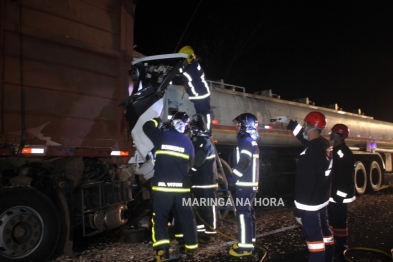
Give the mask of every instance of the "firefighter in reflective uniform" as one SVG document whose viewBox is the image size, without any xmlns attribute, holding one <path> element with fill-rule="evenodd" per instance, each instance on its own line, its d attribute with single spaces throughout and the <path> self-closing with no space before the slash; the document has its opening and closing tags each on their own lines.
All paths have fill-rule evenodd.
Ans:
<svg viewBox="0 0 393 262">
<path fill-rule="evenodd" d="M 235 184 L 236 188 L 236 212 L 238 227 L 238 243 L 233 244 L 229 252 L 230 255 L 238 257 L 247 256 L 251 255 L 254 248 L 256 228 L 256 220 L 254 206 L 255 197 L 258 190 L 259 174 L 259 149 L 256 141 L 259 139 L 258 130 L 258 123 L 257 119 L 253 114 L 247 113 L 243 113 L 235 118 L 233 121 L 238 125 L 238 136 L 237 134 L 238 143 L 234 157 L 234 167 L 232 171 L 232 175 L 228 178 L 228 184 Z"/>
<path fill-rule="evenodd" d="M 332 187 L 330 201 L 328 208 L 329 221 L 331 229 L 333 230 L 335 245 L 335 253 L 341 253 L 348 248 L 348 236 L 347 213 L 347 204 L 352 202 L 356 199 L 354 181 L 354 170 L 355 160 L 352 152 L 346 144 L 345 141 L 349 134 L 349 130 L 347 126 L 343 124 L 337 124 L 332 127 L 330 137 L 330 142 L 333 147 L 333 162 L 334 164 L 332 170 Z"/>
<path fill-rule="evenodd" d="M 171 211 L 176 212 L 181 222 L 184 235 L 185 245 L 181 248 L 180 252 L 192 256 L 194 251 L 198 247 L 196 231 L 196 226 L 194 214 L 191 206 L 183 205 L 181 200 L 191 198 L 190 190 L 191 186 L 191 180 L 188 174 L 190 169 L 193 165 L 194 157 L 194 148 L 189 138 L 184 134 L 185 130 L 189 123 L 189 119 L 188 115 L 182 112 L 178 112 L 172 119 L 172 125 L 165 130 L 160 129 L 161 118 L 155 118 L 144 123 L 143 130 L 153 143 L 154 147 L 156 151 L 155 172 L 152 182 L 153 215 L 152 220 L 152 233 L 153 247 L 156 251 L 156 261 L 164 261 L 169 259 L 169 249 L 170 241 L 168 233 L 168 217 Z"/>
<path fill-rule="evenodd" d="M 195 115 L 191 125 L 191 137 L 195 150 L 195 160 L 194 165 L 190 172 L 192 183 L 192 192 L 194 197 L 198 202 L 200 204 L 194 207 L 197 224 L 197 230 L 199 234 L 199 243 L 207 243 L 213 240 L 216 234 L 216 206 L 211 205 L 211 201 L 216 199 L 218 186 L 217 179 L 217 172 L 215 148 L 208 133 L 206 133 L 206 127 L 204 119 L 202 115 Z M 202 205 L 204 200 L 207 205 Z"/>
<path fill-rule="evenodd" d="M 182 74 L 182 79 L 179 84 L 183 84 L 189 96 L 190 101 L 194 103 L 194 107 L 196 111 L 196 114 L 201 114 L 205 117 L 207 129 L 210 134 L 211 132 L 211 118 L 210 95 L 210 90 L 205 78 L 204 72 L 200 64 L 196 61 L 196 57 L 193 50 L 190 46 L 183 46 L 179 51 L 179 53 L 183 53 L 188 55 Z"/>
<path fill-rule="evenodd" d="M 331 184 L 331 170 L 333 162 L 331 158 L 331 149 L 329 141 L 321 136 L 321 132 L 325 128 L 327 123 L 325 117 L 322 113 L 314 111 L 306 115 L 303 127 L 295 121 L 290 120 L 285 116 L 276 117 L 277 122 L 285 123 L 287 129 L 291 130 L 298 140 L 302 142 L 303 146 L 303 150 L 300 154 L 298 161 L 295 182 L 295 215 L 296 219 L 302 226 L 302 230 L 305 236 L 309 254 L 308 261 L 332 261 L 334 256 L 334 243 L 333 234 L 329 226 L 327 207 L 329 203 Z"/>
</svg>

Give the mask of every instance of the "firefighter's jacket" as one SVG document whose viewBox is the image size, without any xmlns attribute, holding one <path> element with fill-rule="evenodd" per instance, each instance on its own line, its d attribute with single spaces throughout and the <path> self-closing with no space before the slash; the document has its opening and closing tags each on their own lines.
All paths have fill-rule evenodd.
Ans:
<svg viewBox="0 0 393 262">
<path fill-rule="evenodd" d="M 195 149 L 195 158 L 194 165 L 190 172 L 192 181 L 192 188 L 218 188 L 217 180 L 217 176 L 216 157 L 214 146 L 210 138 L 205 136 L 192 136 L 192 142 Z"/>
<path fill-rule="evenodd" d="M 317 211 L 328 205 L 329 201 L 331 185 L 331 170 L 333 163 L 333 161 L 330 156 L 330 146 L 329 141 L 322 137 L 314 139 L 309 141 L 304 139 L 302 135 L 304 129 L 297 122 L 291 120 L 287 127 L 303 144 L 303 149 L 298 159 L 295 183 L 295 205 L 297 209 L 308 211 Z"/>
<path fill-rule="evenodd" d="M 252 187 L 254 191 L 258 191 L 259 175 L 259 148 L 257 142 L 252 139 L 248 133 L 237 136 L 238 141 L 238 145 L 235 150 L 233 157 L 234 162 L 234 167 L 232 171 L 233 175 L 238 176 L 238 181 L 236 182 L 236 186 L 247 187 Z"/>
<path fill-rule="evenodd" d="M 165 130 L 157 129 L 158 123 L 155 119 L 148 121 L 144 124 L 143 129 L 146 134 L 152 141 L 155 149 L 156 158 L 155 165 L 155 172 L 152 181 L 152 190 L 163 192 L 171 192 L 175 193 L 180 192 L 190 192 L 191 180 L 188 174 L 190 168 L 193 164 L 194 158 L 194 148 L 189 138 L 185 135 L 176 131 L 172 126 Z"/>
<path fill-rule="evenodd" d="M 210 90 L 205 78 L 204 72 L 202 68 L 198 62 L 194 62 L 186 67 L 183 72 L 183 79 L 182 79 L 184 84 L 188 84 L 186 90 L 189 96 L 189 101 L 194 101 L 204 99 L 210 97 Z"/>
<path fill-rule="evenodd" d="M 339 203 L 348 203 L 353 202 L 356 198 L 355 194 L 354 177 L 354 168 L 355 160 L 352 152 L 345 143 L 341 144 L 333 147 L 333 158 L 332 179 L 332 184 L 331 197 L 329 201 Z"/>
</svg>

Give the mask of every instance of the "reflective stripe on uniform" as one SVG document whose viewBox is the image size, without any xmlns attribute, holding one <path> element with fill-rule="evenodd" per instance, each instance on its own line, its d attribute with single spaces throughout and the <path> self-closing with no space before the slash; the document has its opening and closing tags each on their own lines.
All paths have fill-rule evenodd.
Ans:
<svg viewBox="0 0 393 262">
<path fill-rule="evenodd" d="M 242 214 L 243 215 L 239 215 L 240 229 L 240 241 L 241 242 L 237 243 L 238 247 L 243 248 L 253 248 L 253 243 L 246 243 L 246 228 L 244 215 Z"/>
<path fill-rule="evenodd" d="M 356 198 L 356 196 L 351 197 L 353 198 L 347 198 L 343 199 L 343 203 L 349 203 L 353 202 Z M 332 202 L 336 203 L 336 201 L 331 197 L 330 196 L 329 201 Z"/>
<path fill-rule="evenodd" d="M 343 197 L 344 199 L 347 195 L 347 193 L 337 190 L 336 194 L 339 196 Z"/>
<path fill-rule="evenodd" d="M 151 214 L 153 215 L 151 220 L 152 222 L 152 233 L 153 247 L 166 244 L 170 244 L 170 240 L 169 239 L 165 239 L 157 240 L 155 236 L 155 225 L 154 218 L 156 214 L 155 213 Z"/>
<path fill-rule="evenodd" d="M 190 156 L 187 154 L 182 153 L 178 152 L 163 150 L 157 150 L 156 153 L 156 155 L 168 155 L 178 157 L 189 160 Z"/>
<path fill-rule="evenodd" d="M 344 153 L 340 150 L 339 151 L 338 149 L 337 154 L 340 158 L 344 157 Z"/>
<path fill-rule="evenodd" d="M 295 136 L 301 131 L 302 127 L 299 123 L 293 131 L 292 131 L 294 136 Z"/>
<path fill-rule="evenodd" d="M 158 245 L 170 244 L 170 240 L 168 239 L 162 239 L 164 240 L 160 240 L 158 241 L 153 243 L 153 247 L 160 246 Z"/>
<path fill-rule="evenodd" d="M 152 226 L 152 238 L 153 242 L 156 242 L 155 233 L 155 223 L 154 221 L 155 213 L 152 213 L 152 220 L 151 218 Z"/>
<path fill-rule="evenodd" d="M 246 150 L 243 150 L 239 153 L 241 154 L 245 154 L 249 156 L 250 157 L 252 157 L 252 153 L 250 151 Z"/>
<path fill-rule="evenodd" d="M 216 184 L 204 185 L 193 185 L 192 188 L 217 188 L 218 186 L 217 182 Z"/>
<path fill-rule="evenodd" d="M 347 198 L 343 200 L 343 203 L 349 203 L 353 202 L 356 198 L 356 196 L 351 197 L 353 198 Z"/>
<path fill-rule="evenodd" d="M 211 126 L 211 118 L 210 114 L 208 114 L 206 115 L 207 119 L 207 129 L 210 130 L 211 128 L 210 124 Z"/>
<path fill-rule="evenodd" d="M 321 252 L 325 250 L 325 245 L 323 241 L 316 241 L 312 242 L 306 241 L 307 245 L 308 248 L 310 252 Z"/>
<path fill-rule="evenodd" d="M 189 100 L 200 100 L 206 98 L 210 96 L 210 93 L 207 94 L 199 96 L 191 96 L 190 95 Z"/>
<path fill-rule="evenodd" d="M 150 120 L 153 121 L 156 128 L 158 127 L 158 122 L 154 119 Z"/>
<path fill-rule="evenodd" d="M 254 187 L 257 187 L 258 186 L 258 182 L 243 182 L 239 181 L 235 184 L 238 186 Z"/>
<path fill-rule="evenodd" d="M 325 176 L 329 176 L 331 172 L 333 162 L 333 158 L 331 161 L 330 159 L 330 163 L 328 168 L 325 172 Z"/>
<path fill-rule="evenodd" d="M 191 92 L 193 96 L 189 96 L 189 100 L 197 100 L 206 98 L 210 96 L 210 90 L 208 85 L 204 77 L 204 73 L 201 77 L 201 80 L 205 88 L 207 93 L 203 95 L 199 96 L 200 95 L 196 92 L 195 88 L 192 83 L 193 79 L 192 78 L 188 73 L 184 72 L 183 74 L 188 80 L 188 84 L 190 88 Z M 199 68 L 198 66 L 198 70 L 201 70 L 200 66 Z"/>
<path fill-rule="evenodd" d="M 238 244 L 240 248 L 240 243 L 242 243 L 246 244 L 246 228 L 244 216 L 242 213 L 241 215 L 239 215 L 240 231 L 240 242 Z"/>
<path fill-rule="evenodd" d="M 348 228 L 332 228 L 334 235 L 335 236 L 341 237 L 345 237 L 348 236 Z"/>
<path fill-rule="evenodd" d="M 213 159 L 217 156 L 214 154 L 211 155 L 205 158 L 208 159 Z"/>
<path fill-rule="evenodd" d="M 186 243 L 185 247 L 188 249 L 197 249 L 198 248 L 198 244 L 191 245 L 187 245 Z"/>
<path fill-rule="evenodd" d="M 324 236 L 323 238 L 325 245 L 333 245 L 334 243 L 334 239 L 333 235 L 329 236 Z"/>
<path fill-rule="evenodd" d="M 252 166 L 253 164 L 252 169 L 252 182 L 258 181 L 257 180 L 258 178 L 257 169 L 259 165 L 259 154 L 253 154 L 253 157 L 252 162 L 253 160 Z M 256 186 L 258 186 L 257 184 Z"/>
<path fill-rule="evenodd" d="M 319 210 L 328 205 L 329 201 L 329 200 L 321 204 L 317 205 L 308 205 L 302 204 L 298 202 L 295 200 L 294 202 L 296 207 L 299 209 L 309 211 L 315 211 Z"/>
<path fill-rule="evenodd" d="M 239 177 L 242 177 L 244 175 L 242 173 L 235 169 L 231 172 L 234 172 L 232 173 Z"/>
<path fill-rule="evenodd" d="M 165 187 L 153 186 L 152 189 L 153 191 L 166 192 L 176 192 L 174 193 L 179 192 L 177 193 L 189 192 L 191 191 L 190 188 L 177 188 Z"/>
</svg>

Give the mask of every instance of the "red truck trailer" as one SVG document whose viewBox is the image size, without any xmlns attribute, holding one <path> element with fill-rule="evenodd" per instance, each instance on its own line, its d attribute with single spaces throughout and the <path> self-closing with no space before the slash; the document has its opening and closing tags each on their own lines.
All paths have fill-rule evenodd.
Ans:
<svg viewBox="0 0 393 262">
<path fill-rule="evenodd" d="M 90 235 L 122 226 L 135 216 L 129 205 L 134 199 L 133 193 L 138 186 L 132 179 L 133 173 L 129 165 L 125 165 L 134 150 L 127 121 L 124 117 L 124 107 L 118 106 L 128 95 L 128 72 L 133 56 L 133 32 L 135 5 L 133 1 L 107 0 L 18 1 L 6 0 L 0 3 L 0 30 L 1 48 L 0 77 L 1 81 L 0 92 L 1 105 L 0 114 L 0 261 L 46 261 L 57 248 L 68 255 L 72 255 L 72 238 L 75 228 L 81 227 L 84 235 Z"/>
</svg>

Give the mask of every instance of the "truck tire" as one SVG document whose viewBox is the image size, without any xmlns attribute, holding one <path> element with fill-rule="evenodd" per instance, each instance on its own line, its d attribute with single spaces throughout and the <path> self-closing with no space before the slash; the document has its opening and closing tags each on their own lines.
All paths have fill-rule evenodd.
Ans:
<svg viewBox="0 0 393 262">
<path fill-rule="evenodd" d="M 6 188 L 0 189 L 0 261 L 7 262 L 20 262 L 43 261 L 48 261 L 54 252 L 58 243 L 60 232 L 60 218 L 55 206 L 47 196 L 34 188 L 20 187 L 15 188 Z"/>
<path fill-rule="evenodd" d="M 354 178 L 354 183 L 356 191 L 357 194 L 360 195 L 364 194 L 366 190 L 367 186 L 367 175 L 366 170 L 362 162 L 358 161 L 355 165 Z"/>
<path fill-rule="evenodd" d="M 377 161 L 372 161 L 370 165 L 369 172 L 369 181 L 370 189 L 373 191 L 377 191 L 381 188 L 382 182 L 382 174 L 380 166 Z"/>
</svg>

